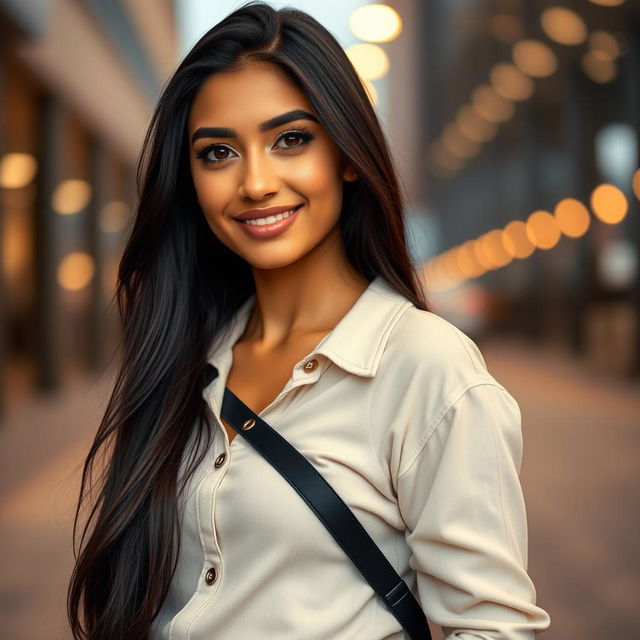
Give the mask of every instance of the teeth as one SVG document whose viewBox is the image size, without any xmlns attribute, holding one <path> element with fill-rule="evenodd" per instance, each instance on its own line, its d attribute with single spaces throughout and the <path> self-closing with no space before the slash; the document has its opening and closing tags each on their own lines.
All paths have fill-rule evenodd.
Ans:
<svg viewBox="0 0 640 640">
<path fill-rule="evenodd" d="M 256 226 L 263 226 L 267 224 L 271 224 L 276 221 L 281 220 L 290 216 L 294 212 L 293 208 L 292 210 L 274 215 L 271 215 L 265 218 L 260 218 L 244 221 L 245 224 L 250 224 Z"/>
</svg>

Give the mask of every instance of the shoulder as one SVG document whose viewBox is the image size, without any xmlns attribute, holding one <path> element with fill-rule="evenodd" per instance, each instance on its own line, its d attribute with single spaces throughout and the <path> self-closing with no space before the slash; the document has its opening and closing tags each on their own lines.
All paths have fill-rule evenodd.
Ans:
<svg viewBox="0 0 640 640">
<path fill-rule="evenodd" d="M 517 435 L 519 427 L 519 409 L 513 397 L 487 368 L 484 358 L 477 344 L 466 334 L 444 318 L 434 313 L 418 309 L 412 305 L 403 313 L 390 334 L 375 381 L 371 398 L 370 415 L 375 429 L 385 434 L 391 443 L 388 455 L 392 472 L 399 474 L 408 468 L 433 434 L 443 423 L 448 415 L 448 428 L 461 419 L 480 437 L 481 417 L 485 416 L 485 425 L 492 415 L 504 415 L 509 428 Z M 462 402 L 474 411 L 474 419 L 470 421 L 460 412 L 454 418 L 451 410 Z"/>
<path fill-rule="evenodd" d="M 402 315 L 391 331 L 373 385 L 372 412 L 396 411 L 431 420 L 444 413 L 461 397 L 473 387 L 491 385 L 508 394 L 507 390 L 488 370 L 483 356 L 479 348 L 471 338 L 444 318 L 432 312 L 421 310 L 412 305 Z"/>
<path fill-rule="evenodd" d="M 483 356 L 477 344 L 466 334 L 444 318 L 432 312 L 419 309 L 412 305 L 400 318 L 390 336 L 387 346 L 388 355 L 410 369 L 414 375 L 425 376 L 449 376 L 451 383 L 491 378 Z"/>
</svg>

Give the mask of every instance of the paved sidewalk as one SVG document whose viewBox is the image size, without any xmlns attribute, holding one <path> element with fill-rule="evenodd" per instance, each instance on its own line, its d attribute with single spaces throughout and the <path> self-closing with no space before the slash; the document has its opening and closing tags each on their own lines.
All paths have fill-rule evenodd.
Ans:
<svg viewBox="0 0 640 640">
<path fill-rule="evenodd" d="M 547 640 L 601 640 L 611 638 L 631 638 L 637 635 L 637 595 L 640 591 L 640 554 L 637 542 L 640 519 L 636 501 L 640 484 L 640 385 L 601 380 L 584 364 L 573 362 L 562 353 L 531 347 L 516 341 L 495 340 L 479 344 L 491 372 L 518 400 L 523 414 L 524 453 L 521 475 L 529 522 L 529 571 L 538 590 L 538 604 L 551 613 L 552 627 L 540 636 Z M 70 525 L 79 484 L 80 467 L 107 400 L 111 382 L 108 374 L 97 380 L 76 379 L 62 394 L 10 410 L 0 428 L 0 588 L 0 637 L 15 640 L 70 640 L 65 621 L 66 585 L 72 565 Z"/>
<path fill-rule="evenodd" d="M 640 486 L 640 384 L 605 379 L 595 373 L 587 362 L 576 362 L 556 350 L 534 348 L 503 340 L 480 345 L 489 369 L 519 402 L 523 418 L 524 451 L 521 476 L 529 523 L 529 570 L 538 591 L 538 604 L 551 614 L 551 628 L 540 636 L 546 640 L 606 640 L 638 637 L 638 595 L 640 591 L 640 564 L 638 490 Z"/>
<path fill-rule="evenodd" d="M 20 406 L 9 407 L 0 426 L 0 561 L 3 569 L 0 575 L 0 638 L 10 640 L 67 640 L 70 636 L 66 622 L 66 586 L 73 563 L 71 529 L 83 462 L 107 401 L 110 389 L 108 373 L 95 380 L 75 377 L 62 392 L 51 396 L 43 396 Z"/>
</svg>

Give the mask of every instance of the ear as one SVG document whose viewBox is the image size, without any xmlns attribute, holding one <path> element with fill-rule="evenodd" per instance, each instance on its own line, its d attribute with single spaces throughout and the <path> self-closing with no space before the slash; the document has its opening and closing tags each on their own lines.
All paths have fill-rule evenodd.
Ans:
<svg viewBox="0 0 640 640">
<path fill-rule="evenodd" d="M 354 181 L 358 179 L 358 176 L 355 170 L 352 165 L 348 164 L 345 168 L 343 174 L 343 179 L 350 182 Z"/>
</svg>

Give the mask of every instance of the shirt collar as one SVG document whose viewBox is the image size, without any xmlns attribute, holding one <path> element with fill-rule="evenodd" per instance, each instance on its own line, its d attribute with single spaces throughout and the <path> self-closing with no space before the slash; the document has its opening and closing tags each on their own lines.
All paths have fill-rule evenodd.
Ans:
<svg viewBox="0 0 640 640">
<path fill-rule="evenodd" d="M 334 328 L 321 339 L 312 352 L 307 355 L 305 360 L 318 355 L 324 356 L 345 370 L 356 375 L 371 377 L 375 376 L 381 357 L 393 327 L 403 313 L 414 303 L 390 286 L 381 276 L 377 276 L 369 285 Z M 244 332 L 255 300 L 253 293 L 242 305 L 225 328 L 224 335 L 217 342 L 217 347 L 209 353 L 208 362 L 215 365 L 220 354 L 228 352 Z"/>
</svg>

